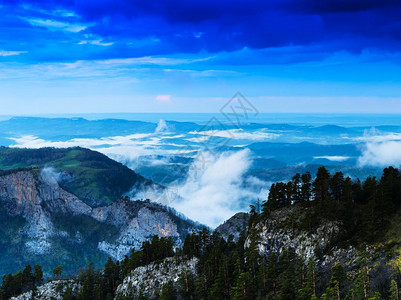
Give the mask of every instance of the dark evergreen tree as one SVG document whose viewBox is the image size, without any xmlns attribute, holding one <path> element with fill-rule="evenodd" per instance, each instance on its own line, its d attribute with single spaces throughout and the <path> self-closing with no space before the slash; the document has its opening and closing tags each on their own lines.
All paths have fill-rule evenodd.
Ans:
<svg viewBox="0 0 401 300">
<path fill-rule="evenodd" d="M 34 281 L 36 285 L 38 285 L 42 284 L 44 279 L 43 277 L 43 273 L 42 268 L 41 266 L 36 264 L 35 266 L 34 264 Z"/>
<path fill-rule="evenodd" d="M 314 200 L 318 201 L 320 203 L 324 201 L 329 200 L 329 189 L 330 175 L 326 168 L 322 166 L 318 169 L 316 177 L 313 183 L 313 188 Z"/>
<path fill-rule="evenodd" d="M 329 183 L 329 185 L 331 193 L 333 200 L 337 201 L 338 202 L 342 200 L 343 198 L 344 178 L 343 173 L 341 172 L 337 172 L 330 178 Z"/>
<path fill-rule="evenodd" d="M 301 176 L 301 182 L 302 180 L 301 189 L 301 196 L 300 198 L 301 202 L 307 202 L 311 200 L 312 192 L 312 186 L 311 182 L 312 178 L 310 173 L 308 172 L 307 172 Z"/>
</svg>

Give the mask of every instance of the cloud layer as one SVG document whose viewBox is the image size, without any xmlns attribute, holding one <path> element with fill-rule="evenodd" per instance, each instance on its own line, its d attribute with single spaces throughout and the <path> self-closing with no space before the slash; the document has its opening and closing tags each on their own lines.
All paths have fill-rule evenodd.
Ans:
<svg viewBox="0 0 401 300">
<path fill-rule="evenodd" d="M 378 131 L 373 129 L 365 134 L 365 136 L 360 139 L 366 141 L 362 149 L 362 154 L 358 161 L 361 166 L 387 167 L 388 166 L 401 167 L 401 133 L 394 133 L 382 134 Z"/>
<path fill-rule="evenodd" d="M 215 156 L 210 153 L 205 152 L 193 163 L 190 169 L 186 183 L 177 187 L 177 193 L 183 200 L 178 200 L 171 203 L 174 208 L 183 213 L 188 217 L 210 226 L 215 227 L 230 217 L 239 210 L 241 201 L 249 192 L 242 187 L 243 176 L 250 166 L 251 162 L 249 155 L 249 150 L 244 150 L 233 153 L 225 153 Z"/>
</svg>

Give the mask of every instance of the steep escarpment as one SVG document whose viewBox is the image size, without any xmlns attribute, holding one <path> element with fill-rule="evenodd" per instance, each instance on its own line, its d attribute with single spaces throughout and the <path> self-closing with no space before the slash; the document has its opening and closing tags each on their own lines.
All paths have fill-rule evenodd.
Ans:
<svg viewBox="0 0 401 300">
<path fill-rule="evenodd" d="M 44 266 L 46 272 L 50 273 L 51 268 L 60 264 L 65 265 L 66 272 L 76 271 L 80 267 L 86 265 L 86 261 L 94 261 L 99 266 L 103 264 L 108 256 L 120 260 L 134 248 L 138 249 L 144 241 L 155 235 L 163 237 L 172 237 L 177 246 L 181 244 L 186 234 L 196 229 L 197 225 L 186 220 L 181 219 L 172 212 L 161 206 L 147 201 L 132 201 L 127 198 L 122 198 L 110 205 L 99 207 L 91 207 L 75 195 L 63 189 L 52 175 L 45 169 L 7 171 L 0 176 L 0 213 L 2 217 L 0 221 L 0 246 L 2 253 L 0 264 L 2 266 L 1 273 L 13 272 L 25 265 L 31 263 L 39 263 Z"/>
</svg>

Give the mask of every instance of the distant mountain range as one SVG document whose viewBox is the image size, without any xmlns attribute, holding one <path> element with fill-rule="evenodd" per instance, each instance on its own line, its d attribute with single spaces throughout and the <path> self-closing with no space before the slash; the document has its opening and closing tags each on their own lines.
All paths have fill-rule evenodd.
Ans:
<svg viewBox="0 0 401 300">
<path fill-rule="evenodd" d="M 324 116 L 297 116 L 281 115 L 245 120 L 238 126 L 229 122 L 222 116 L 210 114 L 189 116 L 174 114 L 150 114 L 136 120 L 113 119 L 113 115 L 100 117 L 105 119 L 15 117 L 0 121 L 0 145 L 22 149 L 18 154 L 8 153 L 6 149 L 1 152 L 0 168 L 7 169 L 22 167 L 45 167 L 51 164 L 60 177 L 59 183 L 64 189 L 77 195 L 86 203 L 94 207 L 108 205 L 134 188 L 150 186 L 154 183 L 174 189 L 183 187 L 191 176 L 201 176 L 217 163 L 221 155 L 228 156 L 243 150 L 248 151 L 241 165 L 247 170 L 240 170 L 233 164 L 227 167 L 239 172 L 234 184 L 247 194 L 230 200 L 236 211 L 245 210 L 255 198 L 265 196 L 271 182 L 290 179 L 293 173 L 310 171 L 313 176 L 321 164 L 332 170 L 340 170 L 353 178 L 365 179 L 368 174 L 380 176 L 383 161 L 388 165 L 392 157 L 380 159 L 380 154 L 367 151 L 368 141 L 399 139 L 401 128 L 394 117 L 390 118 L 371 116 L 371 118 L 349 115 L 328 118 Z M 59 159 L 50 150 L 37 161 L 31 158 L 31 152 L 23 148 L 50 148 L 84 147 L 101 153 L 94 154 L 77 148 Z M 203 153 L 210 153 L 207 164 L 202 161 Z M 140 198 L 148 197 L 141 194 L 129 193 Z M 371 155 L 378 157 L 375 163 L 370 159 Z M 186 195 L 192 195 L 197 191 L 189 191 Z M 211 187 L 206 187 L 199 190 L 206 191 Z M 75 161 L 78 156 L 79 164 Z"/>
</svg>

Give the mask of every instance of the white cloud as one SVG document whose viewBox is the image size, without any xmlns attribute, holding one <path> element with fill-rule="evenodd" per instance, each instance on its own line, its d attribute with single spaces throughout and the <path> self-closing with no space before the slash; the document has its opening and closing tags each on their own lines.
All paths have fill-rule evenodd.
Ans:
<svg viewBox="0 0 401 300">
<path fill-rule="evenodd" d="M 360 166 L 365 166 L 386 167 L 391 165 L 398 167 L 401 163 L 401 133 L 396 132 L 392 133 L 386 133 L 382 134 L 378 129 L 372 128 L 365 132 L 363 137 L 358 138 L 359 141 L 362 141 L 366 143 L 362 146 L 362 154 L 358 160 Z"/>
<path fill-rule="evenodd" d="M 401 141 L 401 133 L 394 133 L 380 134 L 378 131 L 377 134 L 366 134 L 362 137 L 359 137 L 354 140 L 368 142 L 375 142 L 375 143 L 391 141 Z"/>
<path fill-rule="evenodd" d="M 164 57 L 145 56 L 145 57 L 132 58 L 112 59 L 104 60 L 100 60 L 97 62 L 104 64 L 130 65 L 166 65 L 164 66 L 170 65 L 174 65 L 189 64 L 204 61 L 206 61 L 214 57 L 207 57 L 196 59 L 187 58 L 183 59 Z"/>
<path fill-rule="evenodd" d="M 101 146 L 105 146 L 130 145 L 151 145 L 159 143 L 156 138 L 152 139 L 148 141 L 141 141 L 141 139 L 145 138 L 150 136 L 150 134 L 131 134 L 133 135 L 124 136 L 106 137 L 97 139 L 95 138 L 77 138 L 65 141 L 49 141 L 39 138 L 35 136 L 29 135 L 18 138 L 8 138 L 16 142 L 16 144 L 9 147 L 24 148 L 38 148 L 47 147 L 64 148 L 81 146 L 82 147 L 92 148 Z"/>
<path fill-rule="evenodd" d="M 342 162 L 347 160 L 351 158 L 352 157 L 346 156 L 315 156 L 314 159 L 325 159 L 336 162 Z"/>
<path fill-rule="evenodd" d="M 0 50 L 0 56 L 6 57 L 7 56 L 13 56 L 22 54 L 27 53 L 29 52 L 27 51 L 12 51 Z"/>
<path fill-rule="evenodd" d="M 177 187 L 177 193 L 184 200 L 177 200 L 172 203 L 173 207 L 190 218 L 212 227 L 215 227 L 225 220 L 229 218 L 239 210 L 239 204 L 243 196 L 249 196 L 248 192 L 242 187 L 243 176 L 250 166 L 251 162 L 249 155 L 249 150 L 243 150 L 233 153 L 223 153 L 216 157 L 209 153 L 204 153 L 195 160 L 190 169 L 186 183 L 184 185 Z"/>
<path fill-rule="evenodd" d="M 75 24 L 47 19 L 31 18 L 23 18 L 27 21 L 32 25 L 35 26 L 46 27 L 48 30 L 53 31 L 61 30 L 76 33 L 84 30 L 89 27 L 86 25 L 77 23 Z"/>
<path fill-rule="evenodd" d="M 280 134 L 268 132 L 261 130 L 256 131 L 252 132 L 246 132 L 242 129 L 232 129 L 230 130 L 218 130 L 200 131 L 196 131 L 190 132 L 190 134 L 207 136 L 208 137 L 217 137 L 234 139 L 239 140 L 251 140 L 258 141 L 269 140 L 277 138 L 281 135 Z M 199 140 L 199 138 L 194 138 L 197 139 Z"/>
<path fill-rule="evenodd" d="M 100 46 L 105 46 L 103 47 L 110 46 L 111 46 L 115 43 L 113 42 L 105 42 L 101 39 L 98 39 L 94 40 L 83 40 L 78 43 L 80 45 L 88 44 Z"/>
<path fill-rule="evenodd" d="M 168 127 L 166 122 L 164 121 L 166 120 L 160 119 L 155 131 L 155 133 L 158 133 L 168 131 Z"/>
<path fill-rule="evenodd" d="M 397 167 L 401 165 L 401 141 L 385 141 L 381 142 L 367 142 L 363 148 L 362 154 L 358 161 L 360 166 L 365 166 L 386 167 L 391 165 Z"/>
</svg>

